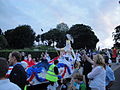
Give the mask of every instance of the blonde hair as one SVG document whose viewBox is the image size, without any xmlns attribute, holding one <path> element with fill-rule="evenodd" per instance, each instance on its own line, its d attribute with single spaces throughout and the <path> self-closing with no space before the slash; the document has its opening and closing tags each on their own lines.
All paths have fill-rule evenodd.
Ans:
<svg viewBox="0 0 120 90">
<path fill-rule="evenodd" d="M 100 65 L 104 67 L 105 65 L 105 61 L 102 55 L 100 54 L 98 54 L 94 56 L 94 61 L 95 59 L 96 64 Z"/>
<path fill-rule="evenodd" d="M 75 73 L 73 77 L 75 79 L 79 79 L 77 80 L 83 81 L 83 75 L 82 75 L 79 73 Z"/>
</svg>

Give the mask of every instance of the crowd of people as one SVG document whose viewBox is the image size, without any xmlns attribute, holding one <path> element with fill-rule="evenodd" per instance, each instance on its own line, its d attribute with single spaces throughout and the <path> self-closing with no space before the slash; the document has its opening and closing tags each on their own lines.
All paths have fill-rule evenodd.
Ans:
<svg viewBox="0 0 120 90">
<path fill-rule="evenodd" d="M 63 90 L 109 90 L 115 80 L 114 73 L 110 66 L 111 61 L 111 57 L 110 53 L 106 50 L 101 52 L 99 51 L 95 51 L 93 52 L 89 50 L 88 51 L 82 50 L 80 50 L 75 52 L 76 57 L 73 64 L 73 61 L 72 64 L 72 71 L 69 77 L 66 78 L 60 77 L 59 75 L 64 71 L 60 70 L 58 64 L 62 61 L 59 61 L 58 56 L 56 59 L 52 60 L 50 58 L 49 54 L 47 53 L 46 52 L 41 54 L 41 57 L 39 61 L 34 59 L 31 54 L 28 54 L 28 56 L 24 56 L 24 54 L 16 51 L 11 52 L 9 55 L 9 59 L 7 60 L 3 58 L 0 58 L 0 90 L 29 90 L 29 88 L 27 87 L 34 86 L 35 84 L 35 80 L 32 79 L 37 78 L 38 82 L 37 85 L 42 84 L 41 82 L 43 82 L 47 83 L 46 88 L 43 89 L 44 90 L 58 90 L 56 89 Z M 44 66 L 47 71 L 46 70 L 46 74 L 42 75 L 45 77 L 43 78 L 38 78 L 39 74 L 35 74 L 38 72 L 40 73 L 40 69 L 36 69 L 36 67 L 40 67 L 39 68 L 43 67 Z M 30 75 L 27 71 L 28 69 L 30 73 L 31 73 L 33 69 L 36 70 L 30 77 Z M 43 90 L 41 89 L 43 88 L 39 88 L 35 90 Z M 54 62 L 50 64 L 51 60 L 52 62 Z M 65 61 L 63 60 L 62 60 L 63 62 Z M 67 64 L 64 65 L 67 66 Z M 63 53 L 62 54 L 64 57 Z M 117 55 L 116 58 L 117 60 Z M 40 64 L 43 63 L 45 64 Z M 66 71 L 66 66 L 65 69 Z"/>
</svg>

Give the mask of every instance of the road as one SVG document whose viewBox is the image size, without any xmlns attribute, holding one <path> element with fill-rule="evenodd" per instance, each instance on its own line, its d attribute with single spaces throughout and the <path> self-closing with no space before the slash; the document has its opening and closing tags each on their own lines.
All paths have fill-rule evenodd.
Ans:
<svg viewBox="0 0 120 90">
<path fill-rule="evenodd" d="M 115 75 L 115 81 L 113 85 L 110 89 L 111 90 L 120 90 L 120 63 L 119 65 L 113 64 L 112 67 L 113 70 Z"/>
</svg>

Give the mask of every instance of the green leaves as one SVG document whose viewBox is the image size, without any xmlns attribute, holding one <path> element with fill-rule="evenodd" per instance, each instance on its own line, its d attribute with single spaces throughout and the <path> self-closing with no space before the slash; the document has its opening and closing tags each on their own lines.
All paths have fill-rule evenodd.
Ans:
<svg viewBox="0 0 120 90">
<path fill-rule="evenodd" d="M 73 36 L 75 43 L 72 45 L 74 49 L 86 48 L 91 49 L 97 48 L 96 47 L 96 45 L 99 40 L 92 30 L 93 29 L 89 26 L 81 24 L 75 24 L 77 25 L 73 25 L 67 33 L 71 34 Z"/>
<path fill-rule="evenodd" d="M 54 45 L 55 42 L 57 42 L 57 44 L 62 41 L 65 41 L 65 34 L 67 34 L 63 31 L 61 31 L 57 29 L 52 29 L 46 33 L 42 34 L 41 39 L 42 37 L 42 41 L 46 41 L 47 40 L 49 44 L 49 47 L 52 43 Z M 62 42 L 60 46 L 59 44 L 59 46 L 63 47 Z"/>
<path fill-rule="evenodd" d="M 21 25 L 23 26 L 19 26 L 14 29 L 9 30 L 5 32 L 5 36 L 8 41 L 9 45 L 10 48 L 21 49 L 26 47 L 30 47 L 33 46 L 35 38 L 35 33 L 32 28 L 28 25 Z"/>
<path fill-rule="evenodd" d="M 0 35 L 0 49 L 3 49 L 8 46 L 8 43 L 6 39 L 3 35 Z"/>
<path fill-rule="evenodd" d="M 115 42 L 114 46 L 116 47 L 120 47 L 120 25 L 116 27 L 115 28 L 115 32 L 113 32 L 113 35 L 114 39 L 113 39 Z"/>
</svg>

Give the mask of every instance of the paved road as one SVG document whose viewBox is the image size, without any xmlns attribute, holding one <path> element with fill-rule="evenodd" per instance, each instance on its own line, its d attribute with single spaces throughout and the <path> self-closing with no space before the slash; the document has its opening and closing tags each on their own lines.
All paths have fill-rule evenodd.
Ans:
<svg viewBox="0 0 120 90">
<path fill-rule="evenodd" d="M 112 90 L 120 90 L 120 63 L 119 65 L 113 64 L 112 67 L 113 70 L 115 75 L 115 80 L 114 85 L 109 89 Z"/>
<path fill-rule="evenodd" d="M 116 71 L 120 66 L 120 64 L 112 63 L 111 67 L 113 71 Z"/>
</svg>

